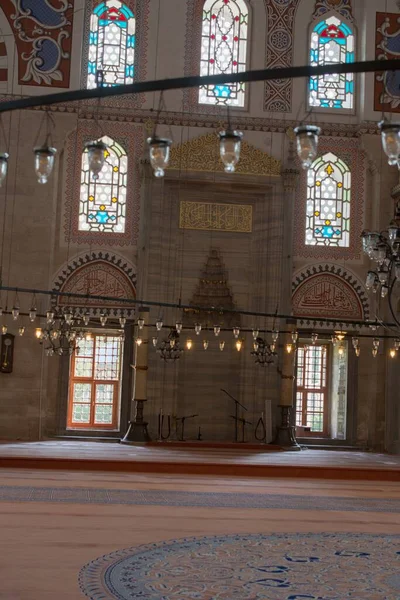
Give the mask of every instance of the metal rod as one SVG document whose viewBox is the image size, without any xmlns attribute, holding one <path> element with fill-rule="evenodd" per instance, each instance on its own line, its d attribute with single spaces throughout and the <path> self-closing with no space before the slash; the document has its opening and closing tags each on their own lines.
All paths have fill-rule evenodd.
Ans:
<svg viewBox="0 0 400 600">
<path fill-rule="evenodd" d="M 193 76 L 138 82 L 126 85 L 120 85 L 112 87 L 101 87 L 93 89 L 82 89 L 10 100 L 0 103 L 0 113 L 15 110 L 68 102 L 150 92 L 198 87 L 239 82 L 264 81 L 278 79 L 289 79 L 318 76 L 328 74 L 363 73 L 373 72 L 396 71 L 400 69 L 400 59 L 362 61 L 351 63 L 317 66 L 313 67 L 308 65 L 286 67 L 270 69 L 251 70 L 243 72 L 208 76 Z"/>
<path fill-rule="evenodd" d="M 163 307 L 170 308 L 186 309 L 204 312 L 208 312 L 221 315 L 228 314 L 236 314 L 259 317 L 285 319 L 293 321 L 312 321 L 316 323 L 320 323 L 335 324 L 339 326 L 352 325 L 366 327 L 372 325 L 387 327 L 396 327 L 396 323 L 390 323 L 374 321 L 321 318 L 302 316 L 287 315 L 274 313 L 250 311 L 239 309 L 226 309 L 213 307 L 195 306 L 187 304 L 162 302 L 139 299 L 117 298 L 110 296 L 83 294 L 68 292 L 43 290 L 32 288 L 25 288 L 0 285 L 0 290 L 9 291 L 17 293 L 24 293 L 62 297 L 80 298 L 84 300 L 90 299 L 116 302 L 116 300 L 121 303 L 134 305 Z"/>
</svg>

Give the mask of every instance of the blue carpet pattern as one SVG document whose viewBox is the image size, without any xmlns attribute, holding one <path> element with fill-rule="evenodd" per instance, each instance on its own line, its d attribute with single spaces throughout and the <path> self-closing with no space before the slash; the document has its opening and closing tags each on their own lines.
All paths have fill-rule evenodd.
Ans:
<svg viewBox="0 0 400 600">
<path fill-rule="evenodd" d="M 260 509 L 276 509 L 362 511 L 367 511 L 393 513 L 400 513 L 400 502 L 396 499 L 374 498 L 361 498 L 291 495 L 270 494 L 264 493 L 255 494 L 222 492 L 221 493 L 145 490 L 141 491 L 117 489 L 105 489 L 68 487 L 0 486 L 0 502 L 40 502 L 86 504 L 139 505 L 190 507 L 229 508 Z"/>
<path fill-rule="evenodd" d="M 213 537 L 189 538 L 135 547 L 115 552 L 93 561 L 81 570 L 79 581 L 82 592 L 92 600 L 262 600 L 395 600 L 400 598 L 400 536 L 341 533 L 329 534 L 316 534 L 226 535 Z"/>
</svg>

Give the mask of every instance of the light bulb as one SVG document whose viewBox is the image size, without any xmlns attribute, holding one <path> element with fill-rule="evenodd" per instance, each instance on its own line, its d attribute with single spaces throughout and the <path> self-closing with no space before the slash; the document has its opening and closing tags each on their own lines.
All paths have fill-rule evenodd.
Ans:
<svg viewBox="0 0 400 600">
<path fill-rule="evenodd" d="M 64 313 L 64 318 L 67 325 L 71 325 L 72 324 L 73 316 L 72 312 L 68 311 Z"/>
<path fill-rule="evenodd" d="M 233 173 L 240 158 L 240 153 L 242 134 L 242 132 L 231 130 L 219 132 L 220 144 L 220 156 L 225 168 L 225 172 L 229 173 Z"/>
<path fill-rule="evenodd" d="M 391 358 L 395 358 L 397 353 L 395 349 L 396 348 L 391 348 L 389 353 Z"/>
<path fill-rule="evenodd" d="M 106 324 L 108 319 L 107 315 L 102 314 L 99 319 L 102 327 L 104 327 Z"/>
<path fill-rule="evenodd" d="M 144 326 L 144 319 L 141 317 L 139 317 L 137 323 L 139 330 L 142 330 Z"/>
<path fill-rule="evenodd" d="M 171 348 L 174 348 L 176 344 L 176 340 L 173 338 L 172 338 L 169 343 Z"/>
<path fill-rule="evenodd" d="M 240 333 L 240 328 L 238 327 L 234 327 L 233 330 L 233 334 L 235 339 L 237 339 L 239 337 Z"/>
<path fill-rule="evenodd" d="M 337 343 L 338 339 L 334 333 L 331 337 L 331 341 L 334 347 Z"/>
<path fill-rule="evenodd" d="M 310 125 L 300 126 L 294 129 L 296 136 L 297 153 L 302 165 L 303 169 L 309 169 L 317 156 L 318 146 L 318 137 L 321 131 L 319 127 Z"/>
<path fill-rule="evenodd" d="M 237 351 L 241 351 L 242 347 L 242 342 L 241 340 L 237 340 L 235 344 Z"/>
<path fill-rule="evenodd" d="M 384 298 L 387 296 L 389 289 L 387 285 L 382 285 L 381 290 L 381 297 Z"/>
<path fill-rule="evenodd" d="M 60 337 L 60 331 L 56 329 L 54 330 L 52 330 L 50 334 L 51 339 L 56 340 Z"/>
<path fill-rule="evenodd" d="M 156 323 L 156 327 L 157 331 L 160 331 L 163 325 L 163 323 L 162 319 L 158 319 Z"/>
<path fill-rule="evenodd" d="M 24 326 L 20 326 L 18 330 L 18 332 L 19 336 L 23 336 L 25 332 L 25 328 Z"/>
<path fill-rule="evenodd" d="M 92 333 L 89 331 L 87 331 L 84 336 L 86 341 L 91 341 L 93 336 L 92 337 Z"/>
<path fill-rule="evenodd" d="M 186 342 L 186 347 L 189 351 L 192 347 L 192 340 L 190 339 L 189 338 Z"/>
<path fill-rule="evenodd" d="M 34 322 L 36 318 L 37 314 L 37 309 L 34 307 L 32 307 L 29 312 L 29 318 L 31 322 Z"/>
<path fill-rule="evenodd" d="M 338 350 L 338 354 L 339 356 L 343 356 L 344 354 L 344 348 L 343 346 L 339 346 Z"/>
<path fill-rule="evenodd" d="M 375 348 L 375 346 L 372 350 L 372 354 L 375 359 L 378 353 L 378 348 Z"/>
<path fill-rule="evenodd" d="M 101 141 L 90 141 L 85 144 L 85 148 L 88 154 L 88 158 L 89 170 L 91 171 L 93 180 L 97 180 L 102 169 L 104 165 L 105 159 L 105 153 L 107 150 L 106 144 Z"/>
<path fill-rule="evenodd" d="M 318 334 L 316 333 L 312 333 L 311 336 L 311 340 L 313 345 L 315 345 L 318 339 Z"/>
<path fill-rule="evenodd" d="M 89 313 L 85 313 L 83 316 L 83 322 L 86 327 L 89 324 L 90 320 L 90 315 Z"/>
<path fill-rule="evenodd" d="M 394 347 L 397 352 L 400 348 L 400 339 L 395 339 L 394 342 Z"/>
<path fill-rule="evenodd" d="M 8 330 L 7 325 L 2 325 L 1 329 L 2 335 L 6 335 Z"/>
<path fill-rule="evenodd" d="M 343 341 L 346 335 L 346 333 L 341 331 L 336 331 L 335 333 L 337 338 L 339 341 Z"/>
<path fill-rule="evenodd" d="M 287 345 L 286 343 L 285 349 L 286 347 L 286 351 L 288 354 L 292 353 L 293 347 L 293 345 L 289 343 Z"/>
<path fill-rule="evenodd" d="M 397 164 L 400 154 L 400 125 L 396 123 L 390 123 L 384 120 L 378 124 L 381 134 L 382 146 L 384 151 L 388 158 L 388 163 L 391 167 Z"/>
<path fill-rule="evenodd" d="M 270 349 L 271 353 L 275 353 L 276 347 L 276 346 L 273 342 L 270 346 Z"/>
<path fill-rule="evenodd" d="M 253 329 L 252 333 L 254 341 L 255 340 L 256 340 L 259 334 L 259 330 L 255 329 Z"/>
<path fill-rule="evenodd" d="M 355 349 L 355 353 L 356 357 L 359 357 L 360 355 L 361 350 L 360 347 L 356 347 Z"/>
<path fill-rule="evenodd" d="M 137 337 L 136 340 L 136 342 L 137 346 L 141 346 L 143 341 L 141 337 Z"/>
<path fill-rule="evenodd" d="M 0 188 L 6 177 L 8 168 L 8 163 L 9 155 L 6 153 L 0 153 Z"/>
<path fill-rule="evenodd" d="M 45 146 L 34 148 L 34 165 L 36 174 L 38 178 L 38 182 L 42 184 L 46 184 L 50 176 L 53 170 L 55 160 L 55 156 L 57 151 L 56 149 L 45 145 Z"/>
<path fill-rule="evenodd" d="M 150 162 L 153 169 L 155 177 L 163 177 L 165 173 L 165 169 L 168 165 L 170 156 L 170 148 L 172 144 L 172 140 L 165 138 L 160 138 L 155 136 L 147 139 L 147 142 L 149 146 L 149 150 Z"/>
<path fill-rule="evenodd" d="M 255 341 L 254 340 L 253 347 L 254 352 L 257 352 L 259 348 L 259 344 Z"/>
<path fill-rule="evenodd" d="M 123 328 L 125 327 L 127 319 L 124 317 L 120 317 L 119 319 L 120 327 Z"/>
<path fill-rule="evenodd" d="M 158 342 L 158 338 L 157 337 L 153 337 L 152 339 L 152 343 L 154 347 L 156 347 Z"/>
<path fill-rule="evenodd" d="M 195 325 L 195 331 L 196 335 L 199 335 L 201 331 L 201 324 L 197 323 Z"/>
<path fill-rule="evenodd" d="M 43 332 L 41 328 L 36 328 L 35 331 L 35 336 L 37 339 L 41 339 L 43 336 Z"/>
<path fill-rule="evenodd" d="M 203 342 L 203 346 L 204 350 L 207 350 L 209 345 L 209 341 L 208 340 L 204 340 Z"/>
<path fill-rule="evenodd" d="M 352 344 L 354 349 L 358 347 L 359 345 L 359 338 L 355 337 L 353 337 L 352 340 Z"/>
<path fill-rule="evenodd" d="M 378 349 L 380 344 L 380 340 L 378 338 L 374 338 L 372 343 L 374 348 Z"/>
<path fill-rule="evenodd" d="M 225 341 L 220 340 L 222 341 L 219 342 L 219 347 L 220 351 L 223 351 L 225 346 Z"/>
<path fill-rule="evenodd" d="M 221 329 L 221 327 L 219 326 L 214 326 L 214 332 L 215 336 L 219 336 Z"/>
<path fill-rule="evenodd" d="M 293 344 L 296 344 L 298 339 L 299 335 L 297 331 L 293 331 L 291 335 Z"/>
<path fill-rule="evenodd" d="M 19 307 L 14 306 L 11 311 L 13 320 L 17 320 L 19 316 L 20 311 Z"/>
<path fill-rule="evenodd" d="M 48 324 L 49 324 L 53 323 L 55 314 L 54 313 L 53 311 L 49 310 L 46 314 L 46 320 Z"/>
<path fill-rule="evenodd" d="M 279 331 L 277 330 L 273 330 L 271 335 L 273 343 L 276 343 L 278 339 L 279 335 Z"/>
<path fill-rule="evenodd" d="M 177 322 L 175 326 L 176 328 L 177 333 L 180 334 L 182 330 L 182 328 L 183 326 L 181 322 Z"/>
</svg>

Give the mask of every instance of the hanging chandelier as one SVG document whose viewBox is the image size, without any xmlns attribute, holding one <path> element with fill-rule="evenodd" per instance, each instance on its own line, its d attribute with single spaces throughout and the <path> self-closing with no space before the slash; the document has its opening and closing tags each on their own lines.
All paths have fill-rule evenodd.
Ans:
<svg viewBox="0 0 400 600">
<path fill-rule="evenodd" d="M 271 347 L 263 338 L 257 337 L 254 341 L 253 346 L 253 350 L 250 354 L 255 357 L 255 363 L 259 364 L 263 367 L 272 363 L 277 355 L 274 343 Z"/>
<path fill-rule="evenodd" d="M 171 329 L 167 339 L 163 340 L 157 348 L 156 346 L 156 350 L 160 355 L 161 359 L 167 362 L 175 361 L 180 359 L 182 352 L 184 351 L 180 344 L 180 336 L 176 329 Z"/>
<path fill-rule="evenodd" d="M 85 332 L 74 327 L 73 322 L 69 322 L 62 316 L 54 318 L 51 322 L 47 321 L 46 326 L 35 330 L 35 334 L 40 343 L 44 346 L 44 351 L 47 356 L 52 356 L 56 355 L 61 356 L 65 354 L 70 355 L 76 350 L 79 354 L 79 342 L 84 338 Z"/>
</svg>

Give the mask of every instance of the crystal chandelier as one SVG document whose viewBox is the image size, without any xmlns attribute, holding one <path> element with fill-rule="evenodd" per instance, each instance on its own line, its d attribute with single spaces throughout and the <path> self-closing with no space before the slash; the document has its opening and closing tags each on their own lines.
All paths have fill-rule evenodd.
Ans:
<svg viewBox="0 0 400 600">
<path fill-rule="evenodd" d="M 259 364 L 263 366 L 273 363 L 275 358 L 277 355 L 275 348 L 272 349 L 271 345 L 267 344 L 267 343 L 262 337 L 258 337 L 254 340 L 253 349 L 251 355 L 255 357 L 255 363 Z"/>
</svg>

